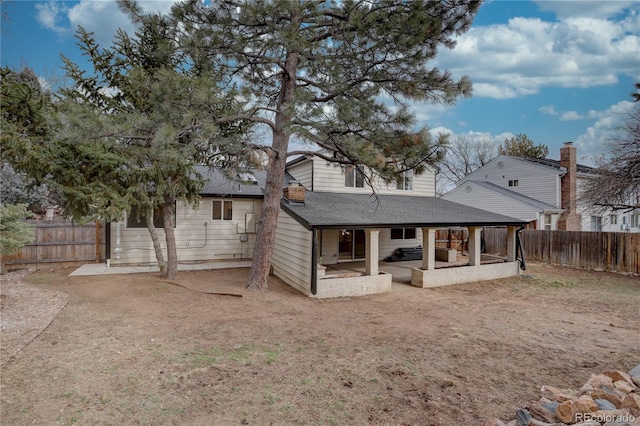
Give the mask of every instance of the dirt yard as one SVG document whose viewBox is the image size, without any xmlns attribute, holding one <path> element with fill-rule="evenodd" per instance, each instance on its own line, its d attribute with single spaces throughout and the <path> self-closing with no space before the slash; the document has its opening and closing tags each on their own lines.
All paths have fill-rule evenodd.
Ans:
<svg viewBox="0 0 640 426">
<path fill-rule="evenodd" d="M 3 312 L 1 384 L 1 419 L 3 425 L 99 425 L 286 425 L 290 424 L 459 425 L 481 425 L 489 417 L 514 418 L 516 408 L 539 398 L 539 388 L 544 384 L 562 387 L 579 387 L 594 373 L 610 369 L 628 370 L 640 363 L 640 278 L 532 264 L 522 277 L 432 289 L 402 288 L 393 293 L 352 299 L 318 300 L 305 297 L 272 277 L 268 292 L 248 293 L 243 290 L 247 269 L 180 273 L 172 285 L 151 274 L 67 278 L 68 271 L 36 272 L 20 280 L 3 277 L 2 300 Z M 54 306 L 61 310 L 45 330 L 34 330 L 28 321 L 11 320 L 22 305 L 22 316 L 36 315 L 38 310 Z M 242 297 L 205 294 L 211 292 L 241 293 Z"/>
</svg>

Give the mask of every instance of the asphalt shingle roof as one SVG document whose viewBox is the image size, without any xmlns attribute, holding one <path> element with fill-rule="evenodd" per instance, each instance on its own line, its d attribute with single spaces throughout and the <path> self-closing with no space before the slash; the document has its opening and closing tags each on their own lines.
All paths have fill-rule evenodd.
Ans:
<svg viewBox="0 0 640 426">
<path fill-rule="evenodd" d="M 240 180 L 239 178 L 233 178 L 218 169 L 214 169 L 204 166 L 197 166 L 196 171 L 201 174 L 203 178 L 207 180 L 206 184 L 201 192 L 200 196 L 221 197 L 252 198 L 263 198 L 266 179 L 266 170 L 253 170 L 249 173 L 255 177 L 256 184 Z M 289 182 L 294 179 L 287 173 L 285 174 L 283 186 L 287 186 Z"/>
<path fill-rule="evenodd" d="M 522 157 L 515 157 L 529 162 L 543 165 L 554 168 L 559 170 L 564 167 L 562 167 L 559 160 L 555 160 L 546 158 Z M 577 172 L 587 174 L 597 174 L 596 170 L 593 168 L 585 165 L 577 164 Z"/>
<path fill-rule="evenodd" d="M 317 228 L 365 228 L 388 227 L 436 227 L 459 226 L 492 226 L 525 225 L 526 221 L 482 210 L 434 197 L 424 197 L 393 195 L 378 195 L 378 201 L 370 194 L 351 194 L 316 192 L 307 191 L 304 204 L 281 203 L 282 208 L 308 229 Z"/>
</svg>

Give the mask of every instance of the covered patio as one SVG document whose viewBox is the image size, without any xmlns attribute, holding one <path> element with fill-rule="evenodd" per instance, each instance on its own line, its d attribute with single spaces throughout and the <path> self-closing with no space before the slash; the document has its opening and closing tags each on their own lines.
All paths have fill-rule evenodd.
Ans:
<svg viewBox="0 0 640 426">
<path fill-rule="evenodd" d="M 308 283 L 299 280 L 292 285 L 314 297 L 350 297 L 391 291 L 393 281 L 423 288 L 510 277 L 519 274 L 519 263 L 516 258 L 517 230 L 524 225 L 524 221 L 433 197 L 420 197 L 389 195 L 381 195 L 376 198 L 366 195 L 307 192 L 303 202 L 288 203 L 285 199 L 281 204 L 282 223 L 287 225 L 287 239 L 297 242 L 297 246 L 287 244 L 286 251 L 290 254 L 273 264 L 275 273 L 287 282 L 287 268 L 299 271 L 307 270 Z M 389 246 L 390 242 L 380 238 L 381 232 L 388 238 L 389 230 L 416 228 L 423 259 L 406 262 L 382 263 L 381 248 Z M 359 230 L 361 237 L 360 253 L 365 259 L 345 259 L 333 256 L 334 262 L 321 261 L 320 249 L 326 244 L 326 232 L 342 232 L 346 230 Z M 501 259 L 489 258 L 481 254 L 481 230 L 487 226 L 507 227 L 507 256 Z M 468 229 L 468 254 L 464 257 L 452 250 L 436 248 L 436 228 L 463 227 Z M 299 260 L 308 266 L 292 263 Z M 285 238 L 283 226 L 282 238 Z"/>
</svg>

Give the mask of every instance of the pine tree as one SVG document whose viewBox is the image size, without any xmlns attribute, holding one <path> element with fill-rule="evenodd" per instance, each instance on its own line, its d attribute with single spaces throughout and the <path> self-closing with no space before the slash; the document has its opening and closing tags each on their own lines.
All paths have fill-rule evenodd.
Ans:
<svg viewBox="0 0 640 426">
<path fill-rule="evenodd" d="M 513 137 L 507 138 L 504 143 L 504 145 L 498 147 L 498 153 L 501 155 L 506 155 L 522 157 L 544 158 L 549 154 L 549 150 L 547 146 L 542 144 L 534 145 L 534 142 L 528 138 L 526 134 L 521 133 Z"/>
<path fill-rule="evenodd" d="M 222 74 L 247 102 L 243 113 L 217 119 L 218 124 L 230 119 L 263 124 L 269 129 L 271 140 L 261 143 L 256 140 L 256 148 L 265 150 L 268 156 L 266 188 L 248 287 L 265 288 L 275 239 L 275 232 L 287 156 L 297 154 L 317 155 L 328 161 L 345 165 L 363 165 L 385 181 L 398 180 L 404 171 L 413 170 L 418 174 L 442 159 L 444 139 L 432 140 L 426 130 L 414 132 L 415 118 L 409 109 L 410 101 L 451 105 L 461 96 L 471 96 L 471 83 L 466 76 L 456 80 L 447 72 L 427 64 L 435 58 L 440 47 L 454 48 L 456 36 L 468 30 L 481 2 L 472 0 L 434 1 L 406 0 L 378 1 L 260 1 L 222 0 L 213 2 L 189 1 L 175 5 L 171 16 L 180 32 L 180 42 L 191 56 L 197 69 L 214 69 Z M 287 152 L 291 138 L 308 143 L 310 150 Z M 120 1 L 123 7 L 137 12 L 135 1 Z"/>
<path fill-rule="evenodd" d="M 16 253 L 19 249 L 34 241 L 33 227 L 24 221 L 32 214 L 26 210 L 27 204 L 21 204 L 13 205 L 7 204 L 0 204 L 0 274 L 5 274 L 5 256 Z"/>
<path fill-rule="evenodd" d="M 151 235 L 162 277 L 173 278 L 177 271 L 177 255 L 173 220 L 176 201 L 196 204 L 205 180 L 196 172 L 195 165 L 230 166 L 245 159 L 246 148 L 242 140 L 249 127 L 232 119 L 222 124 L 215 123 L 218 116 L 227 116 L 236 103 L 236 94 L 231 90 L 221 91 L 213 73 L 198 71 L 177 47 L 175 30 L 160 14 L 136 18 L 138 30 L 133 37 L 120 30 L 110 48 L 99 47 L 90 34 L 80 27 L 77 33 L 80 48 L 93 66 L 93 72 L 87 73 L 67 58 L 63 58 L 67 74 L 74 86 L 61 90 L 54 120 L 55 135 L 52 140 L 32 146 L 31 152 L 21 152 L 32 162 L 41 162 L 39 178 L 52 180 L 65 196 L 65 211 L 78 220 L 88 220 L 97 216 L 109 220 L 122 220 L 124 211 L 138 210 L 143 215 Z M 163 255 L 153 219 L 153 211 L 163 211 L 162 220 L 167 250 L 167 260 Z"/>
</svg>

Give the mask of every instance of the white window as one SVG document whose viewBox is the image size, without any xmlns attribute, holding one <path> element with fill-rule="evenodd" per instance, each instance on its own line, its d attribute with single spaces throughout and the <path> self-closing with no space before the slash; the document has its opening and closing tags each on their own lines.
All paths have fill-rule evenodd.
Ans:
<svg viewBox="0 0 640 426">
<path fill-rule="evenodd" d="M 544 217 L 544 230 L 552 230 L 552 215 L 550 214 L 545 214 Z"/>
<path fill-rule="evenodd" d="M 345 169 L 345 187 L 352 188 L 364 188 L 364 168 L 361 166 L 356 167 L 354 166 L 347 166 Z"/>
<path fill-rule="evenodd" d="M 232 201 L 228 200 L 212 200 L 212 220 L 232 220 L 232 216 L 233 208 Z"/>
<path fill-rule="evenodd" d="M 517 187 L 519 183 L 519 181 L 517 180 L 509 180 L 508 186 L 511 187 Z"/>
<path fill-rule="evenodd" d="M 591 231 L 597 232 L 601 232 L 602 230 L 602 217 L 598 216 L 591 216 Z"/>
<path fill-rule="evenodd" d="M 397 182 L 397 189 L 400 190 L 412 191 L 413 189 L 413 177 L 414 175 L 413 170 L 409 170 L 404 172 L 401 180 Z"/>
<path fill-rule="evenodd" d="M 634 214 L 632 215 L 631 216 L 631 227 L 638 228 L 636 227 L 640 227 L 640 214 Z"/>
<path fill-rule="evenodd" d="M 616 225 L 618 222 L 618 218 L 616 214 L 612 214 L 610 217 L 610 224 L 612 225 Z"/>
</svg>

